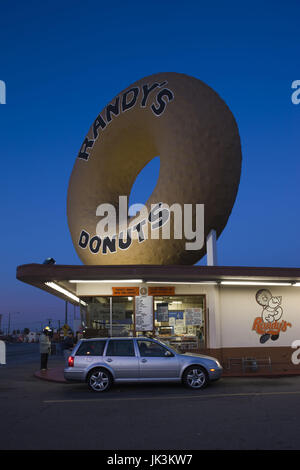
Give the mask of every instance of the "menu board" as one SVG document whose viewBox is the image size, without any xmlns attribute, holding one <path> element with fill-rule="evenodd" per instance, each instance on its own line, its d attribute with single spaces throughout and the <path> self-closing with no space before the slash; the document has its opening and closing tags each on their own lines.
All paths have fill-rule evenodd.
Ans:
<svg viewBox="0 0 300 470">
<path fill-rule="evenodd" d="M 159 303 L 156 305 L 157 315 L 157 321 L 160 322 L 169 322 L 169 318 L 168 303 Z"/>
<path fill-rule="evenodd" d="M 185 310 L 185 323 L 187 326 L 190 325 L 195 325 L 202 326 L 203 320 L 202 308 L 190 308 Z"/>
<path fill-rule="evenodd" d="M 135 309 L 136 331 L 153 331 L 153 296 L 137 296 L 135 299 Z"/>
</svg>

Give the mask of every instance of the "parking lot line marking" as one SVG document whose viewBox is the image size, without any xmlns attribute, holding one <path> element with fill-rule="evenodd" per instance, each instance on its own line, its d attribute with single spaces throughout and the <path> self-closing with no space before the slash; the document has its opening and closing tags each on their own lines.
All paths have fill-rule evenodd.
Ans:
<svg viewBox="0 0 300 470">
<path fill-rule="evenodd" d="M 300 395 L 300 391 L 284 391 L 280 392 L 251 392 L 239 393 L 217 394 L 192 395 L 186 396 L 171 396 L 137 397 L 114 397 L 110 398 L 86 399 L 48 400 L 44 400 L 43 403 L 51 404 L 52 403 L 70 403 L 87 402 L 85 403 L 94 402 L 119 401 L 131 401 L 154 400 L 159 400 L 166 399 L 164 400 L 177 399 L 192 399 L 196 398 L 200 399 L 207 398 L 218 398 L 235 397 L 258 396 L 262 396 L 295 395 Z"/>
</svg>

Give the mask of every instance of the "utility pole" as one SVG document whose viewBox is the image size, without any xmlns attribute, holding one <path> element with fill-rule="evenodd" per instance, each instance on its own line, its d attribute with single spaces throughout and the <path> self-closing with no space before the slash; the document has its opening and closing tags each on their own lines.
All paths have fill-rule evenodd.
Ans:
<svg viewBox="0 0 300 470">
<path fill-rule="evenodd" d="M 68 321 L 68 301 L 65 301 L 65 324 L 69 324 L 67 323 Z"/>
<path fill-rule="evenodd" d="M 8 315 L 8 335 L 10 334 L 11 320 L 11 315 L 14 314 L 18 314 L 21 312 L 9 312 Z"/>
</svg>

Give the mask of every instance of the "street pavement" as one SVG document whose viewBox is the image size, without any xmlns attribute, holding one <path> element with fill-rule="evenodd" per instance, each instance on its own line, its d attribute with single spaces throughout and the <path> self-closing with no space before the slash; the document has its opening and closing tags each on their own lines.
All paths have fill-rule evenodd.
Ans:
<svg viewBox="0 0 300 470">
<path fill-rule="evenodd" d="M 38 345 L 32 344 L 8 345 L 7 354 L 7 365 L 0 367 L 0 450 L 7 450 L 117 450 L 174 450 L 181 451 L 202 449 L 213 450 L 300 450 L 300 376 L 286 377 L 224 378 L 201 391 L 191 391 L 178 384 L 160 384 L 116 385 L 108 392 L 99 395 L 89 391 L 85 384 L 66 384 L 49 382 L 37 379 L 34 374 L 39 368 L 39 356 Z M 48 367 L 56 367 L 63 364 L 62 356 L 51 356 Z"/>
</svg>

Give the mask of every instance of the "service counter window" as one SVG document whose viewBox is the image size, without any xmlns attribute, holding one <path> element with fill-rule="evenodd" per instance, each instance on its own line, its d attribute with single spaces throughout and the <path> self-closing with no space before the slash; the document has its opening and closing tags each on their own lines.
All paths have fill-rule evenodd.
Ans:
<svg viewBox="0 0 300 470">
<path fill-rule="evenodd" d="M 197 349 L 205 347 L 205 295 L 193 295 L 191 296 L 159 296 L 154 297 L 155 325 L 155 333 L 157 337 L 167 341 L 171 346 L 173 345 L 183 349 Z"/>
<path fill-rule="evenodd" d="M 134 324 L 134 301 L 133 297 L 120 296 L 118 297 L 112 297 L 112 336 L 116 337 L 119 336 L 133 336 Z"/>
<path fill-rule="evenodd" d="M 88 332 L 86 337 L 100 336 L 105 337 L 133 336 L 134 328 L 134 320 L 133 316 L 134 312 L 134 301 L 133 297 L 122 296 L 118 297 L 102 296 L 93 296 L 89 297 L 82 297 L 82 299 L 87 305 L 85 308 L 85 330 Z"/>
</svg>

